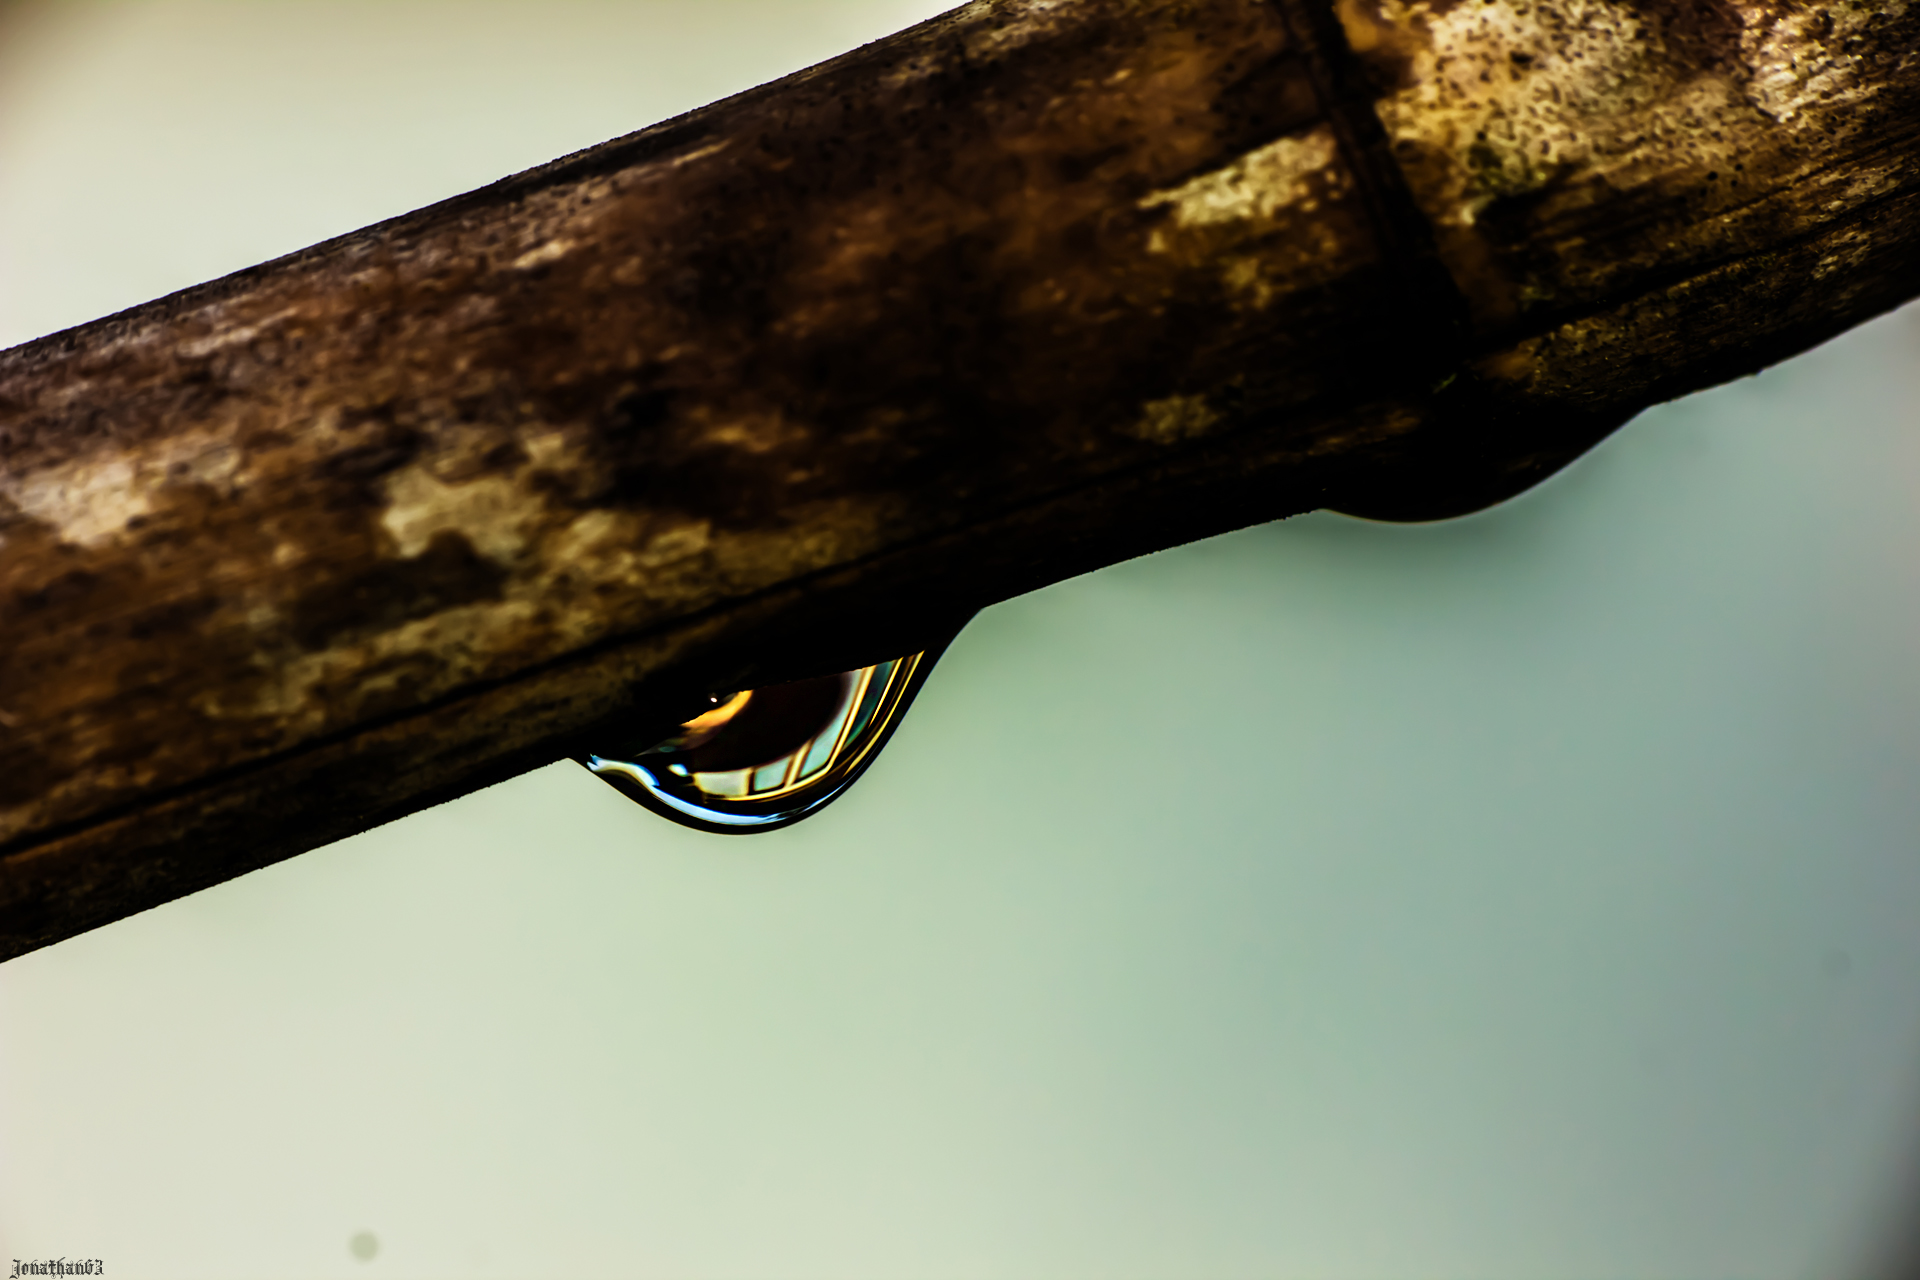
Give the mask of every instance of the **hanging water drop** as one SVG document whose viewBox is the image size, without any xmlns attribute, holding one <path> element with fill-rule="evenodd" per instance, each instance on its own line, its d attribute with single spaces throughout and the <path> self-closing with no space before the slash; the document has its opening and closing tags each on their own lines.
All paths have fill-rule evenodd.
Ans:
<svg viewBox="0 0 1920 1280">
<path fill-rule="evenodd" d="M 933 667 L 941 650 L 932 649 L 853 671 L 750 690 L 709 695 L 709 709 L 681 724 L 672 735 L 641 750 L 585 757 L 586 767 L 639 803 L 672 820 L 706 831 L 737 833 L 764 832 L 808 817 L 846 790 L 872 762 Z"/>
</svg>

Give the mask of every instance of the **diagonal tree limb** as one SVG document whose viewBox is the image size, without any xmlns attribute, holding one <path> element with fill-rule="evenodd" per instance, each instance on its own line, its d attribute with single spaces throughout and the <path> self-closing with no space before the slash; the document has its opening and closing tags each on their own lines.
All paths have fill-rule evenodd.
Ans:
<svg viewBox="0 0 1920 1280">
<path fill-rule="evenodd" d="M 1466 512 L 1534 484 L 1645 405 L 1764 367 L 1920 291 L 1920 11 L 1899 0 L 1819 8 L 1758 0 L 1339 0 L 1001 0 L 968 7 L 802 74 L 431 208 L 0 355 L 0 957 L 21 953 L 569 753 L 601 732 L 673 715 L 689 692 L 845 667 L 914 649 L 980 606 L 1134 554 L 1320 506 L 1406 519 Z"/>
</svg>

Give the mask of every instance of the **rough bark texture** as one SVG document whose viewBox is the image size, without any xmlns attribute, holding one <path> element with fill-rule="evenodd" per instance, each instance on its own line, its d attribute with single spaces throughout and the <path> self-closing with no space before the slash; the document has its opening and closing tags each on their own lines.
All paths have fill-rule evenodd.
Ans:
<svg viewBox="0 0 1920 1280">
<path fill-rule="evenodd" d="M 1525 488 L 1649 403 L 1762 367 L 1920 291 L 1920 12 L 1903 0 L 1818 5 L 1726 0 L 988 0 L 779 83 L 289 258 L 0 354 L 0 957 L 34 948 L 566 754 L 607 726 L 673 716 L 688 691 L 745 685 L 897 655 L 983 604 L 1147 550 L 1320 506 L 1406 519 L 1465 511 Z"/>
</svg>

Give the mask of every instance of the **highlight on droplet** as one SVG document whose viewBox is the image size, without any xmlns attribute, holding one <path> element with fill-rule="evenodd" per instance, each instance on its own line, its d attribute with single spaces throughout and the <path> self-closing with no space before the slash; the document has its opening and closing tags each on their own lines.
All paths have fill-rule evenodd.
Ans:
<svg viewBox="0 0 1920 1280">
<path fill-rule="evenodd" d="M 769 831 L 807 818 L 846 791 L 876 757 L 935 664 L 940 651 L 932 649 L 845 673 L 708 696 L 709 709 L 681 724 L 672 735 L 638 752 L 586 756 L 584 763 L 595 774 L 656 813 L 696 829 L 733 834 Z"/>
</svg>

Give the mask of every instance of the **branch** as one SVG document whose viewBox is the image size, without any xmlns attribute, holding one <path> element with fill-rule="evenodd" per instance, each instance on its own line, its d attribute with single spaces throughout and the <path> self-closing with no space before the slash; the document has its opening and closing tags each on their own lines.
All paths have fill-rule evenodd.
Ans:
<svg viewBox="0 0 1920 1280">
<path fill-rule="evenodd" d="M 576 751 L 596 735 L 673 717 L 688 692 L 850 667 L 912 650 L 977 607 L 1123 558 L 1320 506 L 1403 519 L 1469 511 L 1536 483 L 1646 405 L 1760 368 L 1920 293 L 1920 11 L 1898 0 L 1819 8 L 1756 0 L 1395 1 L 1229 0 L 986 0 L 797 76 L 354 235 L 0 355 L 0 944 L 15 955 Z"/>
</svg>

